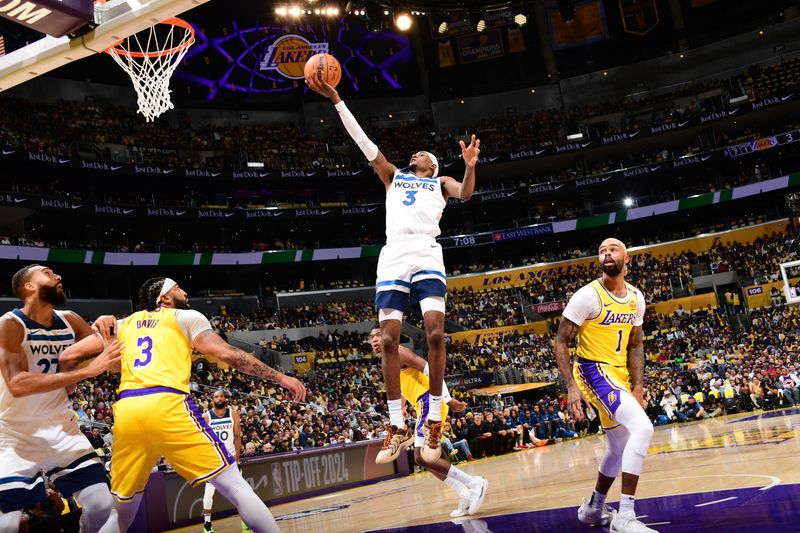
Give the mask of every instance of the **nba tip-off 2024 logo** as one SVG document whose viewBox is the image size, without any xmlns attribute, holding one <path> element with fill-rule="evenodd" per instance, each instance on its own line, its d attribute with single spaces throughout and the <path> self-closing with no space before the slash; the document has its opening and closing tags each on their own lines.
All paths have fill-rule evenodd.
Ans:
<svg viewBox="0 0 800 533">
<path fill-rule="evenodd" d="M 318 53 L 328 53 L 329 47 L 327 42 L 319 43 L 312 43 L 301 35 L 290 34 L 278 38 L 274 43 L 270 45 L 259 67 L 261 71 L 273 70 L 285 77 L 291 79 L 302 79 L 304 75 L 304 67 L 309 58 Z"/>
</svg>

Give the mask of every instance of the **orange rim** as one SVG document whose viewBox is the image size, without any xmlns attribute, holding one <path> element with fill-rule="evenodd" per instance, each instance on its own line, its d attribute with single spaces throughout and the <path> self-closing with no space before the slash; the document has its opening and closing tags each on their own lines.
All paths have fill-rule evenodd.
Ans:
<svg viewBox="0 0 800 533">
<path fill-rule="evenodd" d="M 191 25 L 182 19 L 175 17 L 170 17 L 159 24 L 167 24 L 183 28 L 190 33 L 190 37 L 186 41 L 175 47 L 163 50 L 151 52 L 144 52 L 128 51 L 120 46 L 125 39 L 118 41 L 102 52 L 112 54 L 137 58 L 151 57 L 150 58 L 174 54 L 192 45 L 195 41 L 195 31 Z"/>
</svg>

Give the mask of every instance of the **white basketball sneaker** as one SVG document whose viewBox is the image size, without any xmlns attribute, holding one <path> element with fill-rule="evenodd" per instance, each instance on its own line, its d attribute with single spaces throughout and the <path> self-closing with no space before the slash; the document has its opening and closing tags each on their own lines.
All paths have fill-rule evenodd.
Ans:
<svg viewBox="0 0 800 533">
<path fill-rule="evenodd" d="M 470 488 L 470 500 L 468 512 L 471 515 L 475 514 L 479 509 L 482 503 L 488 488 L 488 479 L 481 477 L 477 477 L 479 482 L 476 487 Z"/>
<path fill-rule="evenodd" d="M 457 518 L 465 516 L 469 514 L 470 497 L 469 495 L 459 499 L 459 506 L 454 510 L 450 514 L 451 518 Z"/>
<path fill-rule="evenodd" d="M 608 525 L 612 518 L 612 511 L 614 510 L 605 504 L 601 509 L 592 508 L 586 498 L 583 498 L 582 503 L 578 510 L 578 518 L 580 522 L 592 526 L 604 526 Z"/>
<path fill-rule="evenodd" d="M 636 519 L 635 514 L 631 512 L 621 513 L 614 512 L 610 524 L 609 533 L 658 533 L 657 531 L 647 526 L 643 523 Z"/>
</svg>

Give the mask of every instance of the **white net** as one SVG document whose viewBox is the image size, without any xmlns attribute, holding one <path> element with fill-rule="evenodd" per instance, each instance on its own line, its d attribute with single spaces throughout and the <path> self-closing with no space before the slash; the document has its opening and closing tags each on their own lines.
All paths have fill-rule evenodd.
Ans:
<svg viewBox="0 0 800 533">
<path fill-rule="evenodd" d="M 153 121 L 157 117 L 174 107 L 170 95 L 169 83 L 173 73 L 194 41 L 194 33 L 185 21 L 177 19 L 169 19 L 143 32 L 128 37 L 107 51 L 130 77 L 138 97 L 139 112 L 145 117 L 146 121 Z"/>
</svg>

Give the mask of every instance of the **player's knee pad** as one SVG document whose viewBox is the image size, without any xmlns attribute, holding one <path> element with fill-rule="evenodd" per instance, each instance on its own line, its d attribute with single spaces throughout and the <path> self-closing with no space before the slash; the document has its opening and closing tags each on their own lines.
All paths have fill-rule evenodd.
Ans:
<svg viewBox="0 0 800 533">
<path fill-rule="evenodd" d="M 380 309 L 378 313 L 379 323 L 387 320 L 397 320 L 402 322 L 403 318 L 403 311 L 396 309 L 386 308 L 384 309 Z"/>
<path fill-rule="evenodd" d="M 445 313 L 445 302 L 443 297 L 430 296 L 422 299 L 419 303 L 421 312 L 423 316 L 428 312 L 431 311 L 439 312 L 443 314 Z"/>
<path fill-rule="evenodd" d="M 213 497 L 215 493 L 215 487 L 210 483 L 206 483 L 204 491 L 203 506 L 204 510 L 211 510 L 213 505 Z"/>
<path fill-rule="evenodd" d="M 628 431 L 622 426 L 618 426 L 607 431 L 606 435 L 608 446 L 607 450 L 600 462 L 599 471 L 603 476 L 614 478 L 617 476 L 621 467 L 623 454 L 629 437 Z"/>
</svg>

